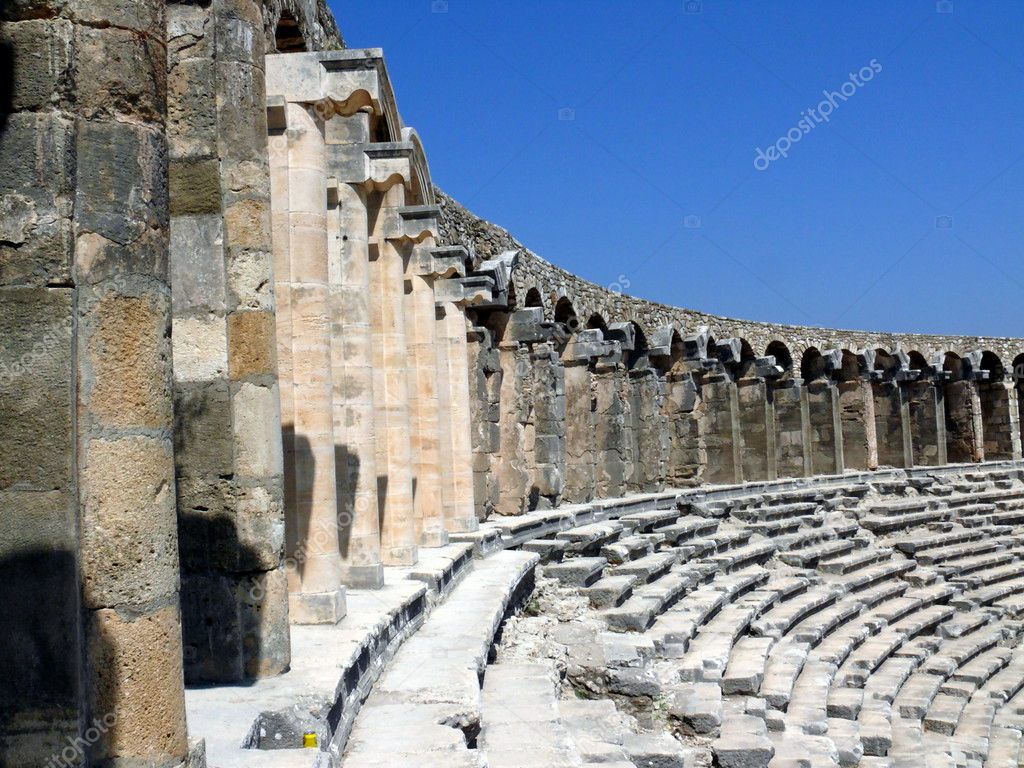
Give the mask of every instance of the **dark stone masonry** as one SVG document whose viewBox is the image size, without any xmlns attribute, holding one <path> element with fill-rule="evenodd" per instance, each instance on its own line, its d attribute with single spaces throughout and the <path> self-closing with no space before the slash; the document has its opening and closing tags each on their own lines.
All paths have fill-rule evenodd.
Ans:
<svg viewBox="0 0 1024 768">
<path fill-rule="evenodd" d="M 1024 457 L 1024 340 L 830 330 L 736 320 L 636 299 L 557 268 L 435 187 L 420 136 L 402 121 L 382 51 L 347 48 L 325 0 L 9 0 L 0 6 L 0 716 L 0 767 L 209 768 L 435 766 L 658 766 L 998 766 L 1024 766 Z"/>
</svg>

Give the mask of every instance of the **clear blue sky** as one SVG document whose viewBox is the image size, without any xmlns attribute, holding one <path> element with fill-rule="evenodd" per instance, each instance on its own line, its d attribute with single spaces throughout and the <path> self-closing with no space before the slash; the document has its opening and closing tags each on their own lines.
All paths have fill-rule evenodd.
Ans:
<svg viewBox="0 0 1024 768">
<path fill-rule="evenodd" d="M 435 182 L 478 214 L 507 228 L 525 245 L 562 267 L 607 286 L 624 276 L 633 295 L 726 315 L 759 320 L 874 330 L 1024 336 L 1024 2 L 954 0 L 939 12 L 935 0 L 830 0 L 775 2 L 748 0 L 613 2 L 601 0 L 447 1 L 415 0 L 330 0 L 349 46 L 384 48 L 404 120 L 422 134 Z M 803 115 L 874 60 L 882 70 L 849 86 L 825 123 Z M 754 165 L 757 148 L 765 150 L 793 128 L 801 137 L 761 172 Z M 814 127 L 801 133 L 800 119 Z"/>
</svg>

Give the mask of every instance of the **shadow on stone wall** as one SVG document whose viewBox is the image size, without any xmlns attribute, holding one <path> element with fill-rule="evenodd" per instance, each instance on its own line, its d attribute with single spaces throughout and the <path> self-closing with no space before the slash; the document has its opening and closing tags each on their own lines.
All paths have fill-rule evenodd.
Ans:
<svg viewBox="0 0 1024 768">
<path fill-rule="evenodd" d="M 15 62 L 14 48 L 9 42 L 0 42 L 0 137 L 4 133 L 13 105 L 13 78 Z M 0 9 L 1 11 L 6 0 L 0 0 Z"/>
<path fill-rule="evenodd" d="M 30 550 L 0 559 L 0 613 L 3 623 L 0 645 L 0 765 L 9 768 L 41 768 L 71 745 L 78 734 L 81 654 L 79 599 L 76 556 L 68 551 Z"/>
</svg>

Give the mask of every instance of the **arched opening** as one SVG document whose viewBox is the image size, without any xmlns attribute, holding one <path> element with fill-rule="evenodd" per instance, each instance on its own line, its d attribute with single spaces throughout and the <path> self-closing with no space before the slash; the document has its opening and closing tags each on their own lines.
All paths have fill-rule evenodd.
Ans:
<svg viewBox="0 0 1024 768">
<path fill-rule="evenodd" d="M 275 48 L 278 53 L 306 52 L 308 48 L 305 39 L 302 34 L 297 20 L 291 12 L 284 10 L 275 29 Z"/>
<path fill-rule="evenodd" d="M 579 330 L 579 322 L 577 318 L 576 312 L 571 300 L 566 297 L 562 297 L 556 302 L 554 313 L 554 322 L 563 324 L 568 332 L 572 334 Z"/>
<path fill-rule="evenodd" d="M 588 320 L 586 326 L 587 329 L 597 329 L 602 331 L 602 333 L 607 332 L 607 323 L 601 314 L 597 313 L 593 313 Z"/>
<path fill-rule="evenodd" d="M 532 287 L 527 292 L 525 302 L 525 307 L 530 308 L 532 307 L 543 308 L 543 300 L 540 292 L 536 287 Z"/>
<path fill-rule="evenodd" d="M 806 383 L 816 381 L 825 377 L 827 370 L 826 362 L 819 350 L 815 347 L 810 347 L 802 354 L 801 365 L 801 376 Z"/>
<path fill-rule="evenodd" d="M 765 351 L 766 356 L 771 356 L 775 358 L 775 363 L 783 369 L 783 377 L 788 378 L 792 376 L 793 370 L 793 360 L 790 351 L 784 342 L 776 340 L 769 343 Z"/>
<path fill-rule="evenodd" d="M 1006 371 L 1000 358 L 995 352 L 985 350 L 981 358 L 981 370 L 987 375 L 977 383 L 982 416 L 982 429 L 985 461 L 1013 459 L 1013 430 L 1019 428 L 1012 423 L 1010 412 L 1010 396 L 1015 394 L 1006 379 Z"/>
</svg>

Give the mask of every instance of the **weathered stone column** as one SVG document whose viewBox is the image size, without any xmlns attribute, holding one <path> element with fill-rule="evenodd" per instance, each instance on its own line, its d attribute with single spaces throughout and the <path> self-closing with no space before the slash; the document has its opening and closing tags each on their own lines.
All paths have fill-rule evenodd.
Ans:
<svg viewBox="0 0 1024 768">
<path fill-rule="evenodd" d="M 428 547 L 447 545 L 441 478 L 441 458 L 442 426 L 439 416 L 438 369 L 438 353 L 435 333 L 436 313 L 434 294 L 435 271 L 432 254 L 434 239 L 428 234 L 419 244 L 408 250 L 405 272 L 406 336 L 409 357 L 408 364 L 410 407 L 411 446 L 415 481 L 414 504 L 418 545 Z M 437 209 L 424 206 L 402 209 L 405 216 L 414 215 L 422 221 L 421 228 L 436 229 L 433 219 Z"/>
<path fill-rule="evenodd" d="M 810 432 L 810 454 L 812 474 L 832 474 L 837 471 L 835 439 L 836 439 L 834 406 L 837 399 L 834 392 L 834 383 L 824 376 L 807 383 L 805 388 Z"/>
<path fill-rule="evenodd" d="M 566 406 L 566 446 L 567 462 L 563 495 L 568 503 L 581 503 L 589 501 L 594 497 L 596 483 L 594 400 L 589 363 L 592 358 L 604 352 L 605 343 L 599 330 L 582 330 L 574 334 L 563 353 Z"/>
<path fill-rule="evenodd" d="M 440 259 L 453 266 L 446 278 L 435 283 L 435 297 L 437 305 L 436 336 L 438 343 L 439 396 L 443 423 L 449 425 L 444 435 L 447 445 L 442 446 L 442 474 L 445 524 L 449 532 L 469 532 L 479 528 L 474 508 L 472 429 L 467 337 L 466 298 L 459 276 L 464 276 L 468 255 L 462 247 L 434 249 L 435 260 Z M 459 290 L 448 290 L 457 286 Z"/>
<path fill-rule="evenodd" d="M 501 441 L 501 393 L 504 379 L 499 350 L 494 347 L 490 330 L 478 325 L 471 325 L 467 333 L 467 355 L 473 406 L 472 423 L 472 452 L 474 512 L 478 521 L 486 519 L 496 509 L 499 502 L 499 476 L 497 470 Z"/>
<path fill-rule="evenodd" d="M 330 222 L 329 273 L 331 308 L 333 409 L 342 565 L 343 582 L 351 587 L 378 588 L 384 584 L 378 513 L 375 416 L 370 298 L 368 222 L 366 193 L 363 185 L 338 181 L 336 202 Z M 347 120 L 363 123 L 366 117 L 358 115 Z"/>
<path fill-rule="evenodd" d="M 736 381 L 736 398 L 741 445 L 740 458 L 742 469 L 743 480 L 767 480 L 769 476 L 769 465 L 774 463 L 768 449 L 768 385 L 764 376 L 760 376 L 754 361 L 752 360 L 743 365 Z"/>
<path fill-rule="evenodd" d="M 621 362 L 621 350 L 616 341 L 612 351 L 595 361 L 593 372 L 595 403 L 595 443 L 597 451 L 596 472 L 596 498 L 614 498 L 624 495 L 627 479 L 625 408 L 621 398 L 622 385 L 621 381 L 625 375 Z"/>
<path fill-rule="evenodd" d="M 874 367 L 874 351 L 858 353 L 855 357 L 851 352 L 843 353 L 836 373 L 840 376 L 837 383 L 845 465 L 847 469 L 872 470 L 879 466 L 877 429 L 874 394 L 870 378 Z"/>
<path fill-rule="evenodd" d="M 275 337 L 270 207 L 262 18 L 256 2 L 231 7 L 169 4 L 167 24 L 169 39 L 169 170 L 171 190 L 170 265 L 172 276 L 179 546 L 181 555 L 183 623 L 187 680 L 196 682 L 235 681 L 281 673 L 289 663 L 287 588 L 282 559 L 284 539 L 283 467 Z M 234 41 L 217 47 L 217 37 Z"/>
<path fill-rule="evenodd" d="M 795 376 L 776 381 L 773 386 L 773 400 L 777 477 L 799 477 L 804 476 L 805 445 L 803 431 L 802 404 L 803 380 Z"/>
<path fill-rule="evenodd" d="M 699 484 L 703 476 L 706 458 L 700 434 L 698 412 L 698 389 L 691 374 L 683 363 L 679 361 L 667 375 L 664 405 L 666 420 L 669 426 L 669 448 L 666 475 L 666 485 L 671 488 L 680 488 Z"/>
<path fill-rule="evenodd" d="M 73 22 L 53 20 L 3 29 L 21 62 L 16 68 L 15 108 L 47 110 L 37 117 L 12 115 L 0 145 L 3 186 L 13 183 L 23 197 L 6 198 L 36 230 L 23 252 L 2 252 L 4 282 L 42 287 L 51 282 L 74 286 L 73 291 L 47 294 L 48 308 L 74 318 L 72 357 L 74 372 L 63 385 L 75 398 L 73 421 L 57 418 L 48 424 L 76 438 L 76 449 L 35 466 L 32 460 L 5 454 L 3 473 L 27 471 L 26 488 L 38 487 L 48 470 L 71 467 L 77 474 L 79 552 L 84 648 L 82 729 L 96 722 L 111 725 L 86 741 L 84 762 L 90 765 L 178 765 L 186 755 L 173 443 L 171 296 L 168 275 L 165 10 L 162 1 L 142 0 L 129 6 L 76 4 Z M 3 509 L 3 555 L 12 542 L 36 539 L 48 530 L 53 546 L 67 540 L 52 515 L 62 506 L 59 494 L 25 495 L 31 510 L 50 516 L 49 529 L 25 515 L 27 530 L 11 528 L 9 499 Z M 61 397 L 52 390 L 23 388 L 15 396 L 18 403 L 46 397 L 60 413 Z M 46 652 L 57 663 L 76 654 L 74 647 L 56 646 Z M 40 676 L 38 660 L 13 674 Z M 47 559 L 39 560 L 31 573 L 46 576 Z M 36 213 L 28 197 L 47 194 Z M 111 67 L 110 61 L 131 61 L 131 69 Z M 27 447 L 44 435 L 24 433 Z M 5 213 L 5 227 L 19 226 Z M 48 595 L 59 607 L 64 596 Z M 35 415 L 28 428 L 43 424 Z"/>
<path fill-rule="evenodd" d="M 914 466 L 937 466 L 945 463 L 945 422 L 943 414 L 942 387 L 932 379 L 922 378 L 904 384 L 905 402 L 909 424 L 911 457 Z"/>
<path fill-rule="evenodd" d="M 633 487 L 635 491 L 646 493 L 660 491 L 664 486 L 666 453 L 661 426 L 664 420 L 662 409 L 663 385 L 656 369 L 647 365 L 630 370 L 635 451 L 633 463 Z"/>
<path fill-rule="evenodd" d="M 278 318 L 278 346 L 287 348 L 292 397 L 282 396 L 282 428 L 285 441 L 291 442 L 291 473 L 294 480 L 294 507 L 289 511 L 286 529 L 289 554 L 295 566 L 289 572 L 291 618 L 294 623 L 333 624 L 346 614 L 340 551 L 333 420 L 333 391 L 331 345 L 331 308 L 328 281 L 326 152 L 323 133 L 323 122 L 314 106 L 289 102 L 283 107 L 286 124 L 287 149 L 272 154 L 272 171 L 278 171 L 274 186 L 275 202 L 287 206 L 287 214 L 281 214 L 274 231 L 275 281 L 287 284 L 288 310 L 283 326 Z"/>
<path fill-rule="evenodd" d="M 395 185 L 382 194 L 374 195 L 370 205 L 371 238 L 370 288 L 374 359 L 374 396 L 376 411 L 376 459 L 378 475 L 383 479 L 378 487 L 383 559 L 386 564 L 407 565 L 415 563 L 417 558 L 417 526 L 413 496 L 413 464 L 409 402 L 409 355 L 406 337 L 407 318 L 404 297 L 405 251 L 411 246 L 402 239 L 400 210 L 404 205 L 404 186 Z"/>
<path fill-rule="evenodd" d="M 742 482 L 742 465 L 737 463 L 739 446 L 736 445 L 738 419 L 734 419 L 738 412 L 738 402 L 735 383 L 720 361 L 709 359 L 702 374 L 700 387 L 703 413 L 702 433 L 707 454 L 707 465 L 704 482 L 720 484 Z"/>
<path fill-rule="evenodd" d="M 566 408 L 565 378 L 560 356 L 551 341 L 533 345 L 530 357 L 532 376 L 533 409 L 531 426 L 533 430 L 532 453 L 531 508 L 543 509 L 556 507 L 561 499 L 566 460 L 565 430 Z"/>
<path fill-rule="evenodd" d="M 502 374 L 500 389 L 499 447 L 496 468 L 498 495 L 495 512 L 501 515 L 518 515 L 525 512 L 529 485 L 526 452 L 526 426 L 530 413 L 530 373 L 529 350 L 513 338 L 502 340 L 498 346 L 499 357 Z"/>
</svg>

